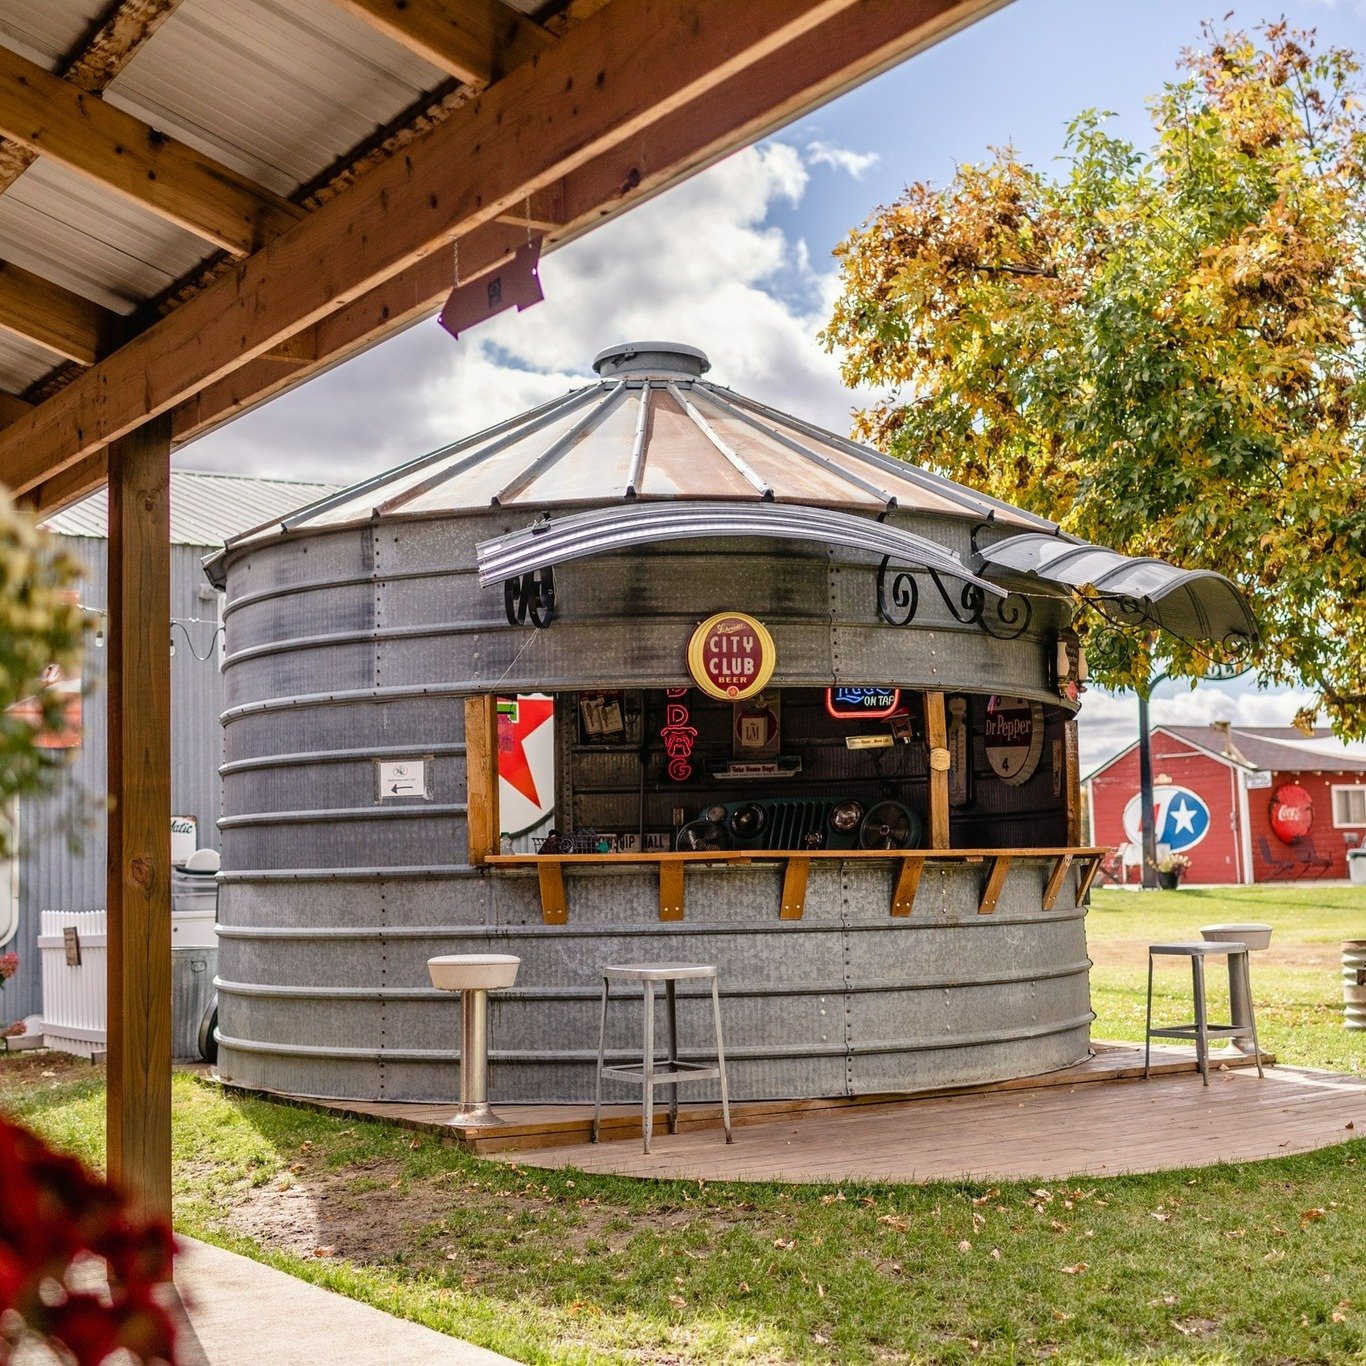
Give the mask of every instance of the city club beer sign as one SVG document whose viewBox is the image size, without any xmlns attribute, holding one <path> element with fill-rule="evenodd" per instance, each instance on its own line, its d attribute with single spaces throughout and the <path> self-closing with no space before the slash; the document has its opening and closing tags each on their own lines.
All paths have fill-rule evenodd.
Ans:
<svg viewBox="0 0 1366 1366">
<path fill-rule="evenodd" d="M 743 613 L 728 612 L 716 614 L 700 624 L 692 635 L 688 649 L 689 672 L 699 687 L 712 698 L 728 701 L 743 700 L 761 692 L 771 677 L 776 664 L 776 648 L 768 631 L 759 621 Z"/>
</svg>

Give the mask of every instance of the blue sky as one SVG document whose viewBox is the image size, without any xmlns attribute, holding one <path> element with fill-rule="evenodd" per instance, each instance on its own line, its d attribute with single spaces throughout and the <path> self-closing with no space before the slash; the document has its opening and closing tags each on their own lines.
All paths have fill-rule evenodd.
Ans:
<svg viewBox="0 0 1366 1366">
<path fill-rule="evenodd" d="M 523 316 L 503 316 L 454 342 L 431 321 L 420 325 L 182 451 L 178 464 L 347 481 L 378 471 L 581 383 L 594 353 L 611 342 L 644 336 L 668 336 L 703 347 L 714 359 L 713 377 L 818 422 L 843 430 L 860 397 L 843 389 L 836 362 L 815 341 L 838 285 L 830 250 L 873 210 L 916 180 L 946 181 L 960 162 L 982 159 L 990 147 L 1011 143 L 1026 160 L 1042 167 L 1061 153 L 1066 122 L 1087 107 L 1114 111 L 1116 131 L 1144 143 L 1150 134 L 1145 100 L 1175 75 L 1180 50 L 1200 42 L 1200 21 L 1228 9 L 1184 0 L 1016 0 L 1002 10 L 552 256 L 541 269 L 547 300 Z M 1288 724 L 1297 701 L 1237 684 L 1218 687 L 1166 685 L 1154 707 L 1155 719 L 1189 724 L 1228 718 L 1251 723 Z M 1261 10 L 1238 5 L 1230 22 L 1248 27 L 1270 17 L 1317 29 L 1322 43 L 1366 52 L 1366 0 L 1298 0 Z M 1090 693 L 1082 714 L 1083 760 L 1089 767 L 1129 740 L 1136 722 L 1133 699 Z"/>
</svg>

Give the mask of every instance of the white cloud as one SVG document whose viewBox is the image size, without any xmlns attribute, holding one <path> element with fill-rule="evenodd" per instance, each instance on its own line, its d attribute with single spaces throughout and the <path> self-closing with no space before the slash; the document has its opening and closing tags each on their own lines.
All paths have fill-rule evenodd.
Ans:
<svg viewBox="0 0 1366 1366">
<path fill-rule="evenodd" d="M 814 140 L 808 144 L 807 153 L 809 164 L 822 165 L 845 172 L 857 181 L 862 180 L 865 174 L 880 161 L 880 154 L 873 152 L 861 153 L 820 140 Z"/>
<path fill-rule="evenodd" d="M 1190 726 L 1207 726 L 1215 721 L 1229 720 L 1237 724 L 1253 726 L 1290 726 L 1298 709 L 1311 703 L 1313 694 L 1304 690 L 1261 690 L 1245 685 L 1199 686 L 1193 689 L 1156 697 L 1150 706 L 1150 723 Z M 1132 693 L 1115 694 L 1094 688 L 1085 695 L 1078 719 L 1082 772 L 1088 773 L 1138 739 L 1138 701 Z"/>
<path fill-rule="evenodd" d="M 668 339 L 700 346 L 711 357 L 713 378 L 837 430 L 847 430 L 854 401 L 839 379 L 837 361 L 815 341 L 838 288 L 836 273 L 815 270 L 805 245 L 768 221 L 776 207 L 800 203 L 809 183 L 808 165 L 797 148 L 779 141 L 746 149 L 548 257 L 540 269 L 546 300 L 523 314 L 504 314 L 455 341 L 429 320 L 187 448 L 183 462 L 198 467 L 350 480 L 379 471 L 543 401 L 591 377 L 590 360 L 600 348 L 623 340 Z"/>
</svg>

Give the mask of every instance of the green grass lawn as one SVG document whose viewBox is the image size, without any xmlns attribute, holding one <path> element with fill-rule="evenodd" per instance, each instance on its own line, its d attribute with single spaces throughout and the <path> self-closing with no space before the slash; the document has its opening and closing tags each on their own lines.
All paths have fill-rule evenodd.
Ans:
<svg viewBox="0 0 1366 1366">
<path fill-rule="evenodd" d="M 1252 956 L 1252 978 L 1260 1041 L 1284 1062 L 1356 1073 L 1366 1070 L 1366 1035 L 1343 1029 L 1341 942 L 1366 937 L 1366 887 L 1269 886 L 1137 893 L 1108 889 L 1096 891 L 1087 924 L 1088 942 L 1095 966 L 1091 977 L 1094 1038 L 1139 1039 L 1143 1037 L 1148 943 L 1199 937 L 1198 928 L 1205 924 L 1259 922 L 1274 926 L 1270 950 Z M 1190 972 L 1184 960 L 1157 962 L 1154 1014 L 1171 1019 L 1190 1019 Z M 1210 964 L 1210 1007 L 1227 1019 L 1227 981 L 1221 961 Z"/>
<path fill-rule="evenodd" d="M 1366 1279 L 1362 1251 L 1366 1142 L 1358 1140 L 1301 1157 L 1229 1167 L 1048 1184 L 780 1187 L 769 1185 L 658 1183 L 525 1169 L 471 1158 L 424 1135 L 257 1100 L 231 1098 L 186 1074 L 175 1078 L 176 1219 L 181 1229 L 528 1362 L 792 1361 L 1345 1362 L 1366 1360 Z M 1138 1037 L 1147 941 L 1187 935 L 1210 920 L 1265 920 L 1277 926 L 1272 951 L 1256 960 L 1253 981 L 1269 1041 L 1285 1061 L 1360 1070 L 1366 1036 L 1341 1031 L 1338 941 L 1362 933 L 1366 893 L 1334 890 L 1098 895 L 1092 921 L 1099 1037 Z M 31 1054 L 0 1058 L 0 1103 L 95 1163 L 102 1152 L 103 1080 L 98 1069 Z M 1171 974 L 1170 1007 L 1188 1011 L 1185 975 Z"/>
</svg>

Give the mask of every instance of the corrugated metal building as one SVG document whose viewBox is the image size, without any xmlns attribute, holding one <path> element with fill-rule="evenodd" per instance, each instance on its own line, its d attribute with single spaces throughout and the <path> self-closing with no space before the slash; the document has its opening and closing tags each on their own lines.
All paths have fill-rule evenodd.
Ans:
<svg viewBox="0 0 1366 1366">
<path fill-rule="evenodd" d="M 171 476 L 172 620 L 168 625 L 168 649 L 174 640 L 172 667 L 173 812 L 196 818 L 199 845 L 218 848 L 222 690 L 219 666 L 219 594 L 207 583 L 201 560 L 231 537 L 334 491 L 330 485 L 177 470 Z M 90 638 L 84 669 L 83 733 L 81 747 L 71 750 L 55 788 L 41 799 L 22 801 L 18 815 L 20 856 L 0 890 L 0 948 L 17 950 L 22 965 L 0 998 L 0 1017 L 16 1019 L 41 1012 L 41 982 L 37 942 L 40 911 L 50 909 L 86 911 L 105 907 L 105 849 L 103 809 L 105 786 L 104 658 L 97 633 Z M 103 490 L 51 518 L 45 525 L 63 538 L 67 550 L 83 567 L 81 602 L 96 613 L 106 609 L 107 498 Z"/>
</svg>

